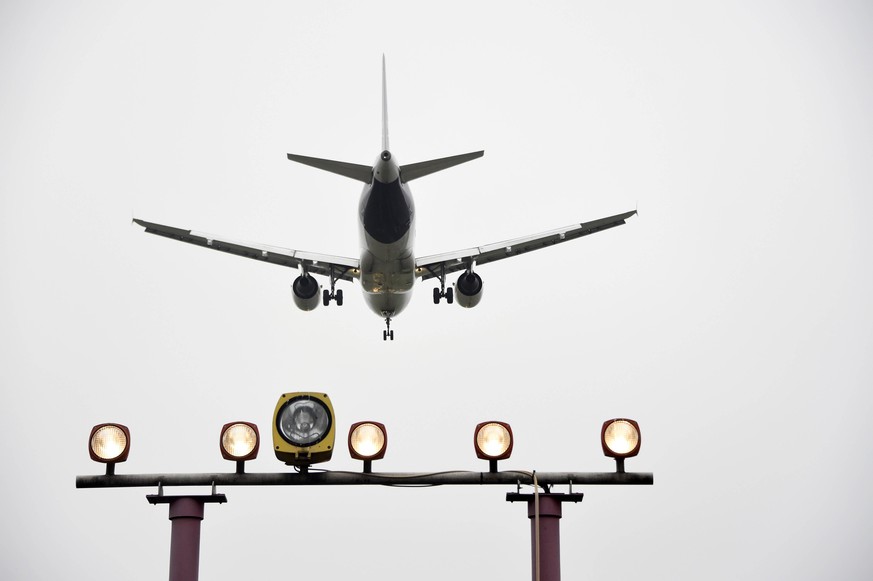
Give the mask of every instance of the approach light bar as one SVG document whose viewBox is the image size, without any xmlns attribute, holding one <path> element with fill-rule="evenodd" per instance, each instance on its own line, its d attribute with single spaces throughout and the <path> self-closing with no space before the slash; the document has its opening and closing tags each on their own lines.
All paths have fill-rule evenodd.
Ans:
<svg viewBox="0 0 873 581">
<path fill-rule="evenodd" d="M 89 438 L 89 455 L 93 461 L 106 464 L 106 475 L 114 475 L 114 464 L 128 460 L 130 446 L 130 431 L 126 426 L 115 423 L 104 423 L 93 426 Z"/>
<path fill-rule="evenodd" d="M 474 445 L 478 459 L 489 459 L 489 469 L 492 473 L 497 471 L 497 461 L 510 457 L 513 445 L 513 437 L 511 428 L 508 423 L 498 421 L 482 422 L 477 425 L 474 434 Z"/>
</svg>

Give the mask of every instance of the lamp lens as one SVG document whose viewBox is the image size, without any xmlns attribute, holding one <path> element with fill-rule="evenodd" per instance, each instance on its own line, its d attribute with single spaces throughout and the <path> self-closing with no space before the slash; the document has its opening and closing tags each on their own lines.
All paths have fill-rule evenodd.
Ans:
<svg viewBox="0 0 873 581">
<path fill-rule="evenodd" d="M 91 439 L 90 446 L 95 455 L 105 461 L 110 461 L 120 456 L 124 451 L 127 445 L 127 438 L 123 430 L 116 426 L 112 425 L 108 425 L 97 429 Z"/>
<path fill-rule="evenodd" d="M 476 436 L 476 444 L 480 451 L 487 456 L 492 457 L 496 457 L 500 456 L 507 451 L 511 443 L 511 437 L 507 428 L 500 424 L 496 423 L 489 423 L 481 427 Z"/>
<path fill-rule="evenodd" d="M 295 446 L 311 446 L 323 440 L 327 435 L 331 427 L 332 419 L 328 409 L 320 400 L 312 399 L 307 396 L 301 396 L 290 400 L 282 407 L 277 415 L 277 425 L 279 432 L 283 439 Z"/>
<path fill-rule="evenodd" d="M 371 423 L 365 423 L 356 427 L 353 431 L 350 437 L 351 445 L 356 454 L 366 458 L 374 456 L 381 451 L 385 443 L 385 436 L 382 430 L 377 426 Z"/>
<path fill-rule="evenodd" d="M 623 420 L 618 420 L 611 423 L 606 429 L 604 433 L 604 441 L 609 450 L 616 454 L 626 454 L 635 449 L 639 441 L 639 434 L 636 428 L 630 422 Z"/>
<path fill-rule="evenodd" d="M 251 453 L 257 444 L 257 435 L 252 427 L 241 423 L 236 423 L 227 428 L 222 435 L 221 442 L 223 448 L 229 455 L 240 458 L 244 457 Z"/>
</svg>

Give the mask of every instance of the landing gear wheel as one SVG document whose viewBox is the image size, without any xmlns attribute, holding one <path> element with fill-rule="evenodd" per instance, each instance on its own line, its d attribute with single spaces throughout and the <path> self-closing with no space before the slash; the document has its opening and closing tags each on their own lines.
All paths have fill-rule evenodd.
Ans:
<svg viewBox="0 0 873 581">
<path fill-rule="evenodd" d="M 383 342 L 390 338 L 393 342 L 394 336 L 394 331 L 390 329 L 391 317 L 393 315 L 393 311 L 384 311 L 386 328 L 383 332 Z"/>
<path fill-rule="evenodd" d="M 446 298 L 448 304 L 453 304 L 453 298 L 454 300 L 453 293 L 453 289 L 454 288 L 450 287 L 446 290 L 445 294 Z"/>
<path fill-rule="evenodd" d="M 331 300 L 330 293 L 326 288 L 324 291 L 323 289 L 323 304 L 324 306 L 328 306 Z"/>
<path fill-rule="evenodd" d="M 439 289 L 434 287 L 433 292 L 433 300 L 434 304 L 439 304 L 441 298 L 441 294 Z"/>
<path fill-rule="evenodd" d="M 335 299 L 338 307 L 343 305 L 343 292 L 340 288 L 339 290 L 337 290 L 335 294 Z"/>
</svg>

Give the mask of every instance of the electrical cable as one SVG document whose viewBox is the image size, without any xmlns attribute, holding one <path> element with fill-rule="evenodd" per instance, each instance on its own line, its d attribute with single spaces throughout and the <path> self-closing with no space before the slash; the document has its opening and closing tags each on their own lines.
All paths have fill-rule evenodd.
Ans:
<svg viewBox="0 0 873 581">
<path fill-rule="evenodd" d="M 540 581 L 540 526 L 539 521 L 540 517 L 539 510 L 539 488 L 535 469 L 533 473 L 534 499 L 534 513 L 535 541 L 535 581 Z"/>
</svg>

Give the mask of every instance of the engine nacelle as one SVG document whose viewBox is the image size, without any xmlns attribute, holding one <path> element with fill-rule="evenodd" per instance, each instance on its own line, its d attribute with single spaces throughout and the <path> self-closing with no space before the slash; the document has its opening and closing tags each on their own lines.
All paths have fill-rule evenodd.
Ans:
<svg viewBox="0 0 873 581">
<path fill-rule="evenodd" d="M 296 278 L 292 285 L 294 303 L 300 309 L 304 311 L 310 311 L 316 308 L 320 301 L 320 286 L 313 276 L 307 275 L 301 275 Z"/>
<path fill-rule="evenodd" d="M 481 277 L 476 272 L 463 272 L 454 284 L 456 302 L 461 306 L 465 308 L 473 308 L 481 301 L 483 284 Z"/>
</svg>

